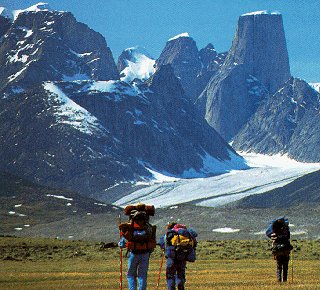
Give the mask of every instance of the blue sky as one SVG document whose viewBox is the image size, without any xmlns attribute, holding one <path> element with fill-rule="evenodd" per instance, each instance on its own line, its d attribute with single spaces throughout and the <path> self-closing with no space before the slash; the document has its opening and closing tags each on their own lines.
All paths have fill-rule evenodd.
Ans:
<svg viewBox="0 0 320 290">
<path fill-rule="evenodd" d="M 195 41 L 200 49 L 210 42 L 214 45 L 218 52 L 226 51 L 230 48 L 239 16 L 244 13 L 261 10 L 279 11 L 283 17 L 292 75 L 306 80 L 310 82 L 320 82 L 320 51 L 319 47 L 320 25 L 320 6 L 317 0 L 51 0 L 43 2 L 49 3 L 52 9 L 68 11 L 72 12 L 79 22 L 83 22 L 93 29 L 99 32 L 104 36 L 116 60 L 123 49 L 138 45 L 146 48 L 153 57 L 158 58 L 167 40 L 173 36 L 187 31 Z M 12 9 L 23 8 L 30 6 L 39 1 L 19 0 L 0 0 L 0 6 L 5 6 Z"/>
</svg>

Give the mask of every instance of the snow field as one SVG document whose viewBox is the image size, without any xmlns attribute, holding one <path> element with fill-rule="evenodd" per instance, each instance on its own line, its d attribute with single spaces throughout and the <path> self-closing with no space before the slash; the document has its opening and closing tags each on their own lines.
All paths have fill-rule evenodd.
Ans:
<svg viewBox="0 0 320 290">
<path fill-rule="evenodd" d="M 246 170 L 235 170 L 219 175 L 207 178 L 179 179 L 173 181 L 169 181 L 162 175 L 158 175 L 162 178 L 158 181 L 154 179 L 152 185 L 136 191 L 114 202 L 114 205 L 124 207 L 128 204 L 141 202 L 155 205 L 155 207 L 169 207 L 177 204 L 190 203 L 201 206 L 218 207 L 233 202 L 250 195 L 262 193 L 278 187 L 281 187 L 306 174 L 320 169 L 320 163 L 301 163 L 284 156 L 277 155 L 271 156 L 249 153 L 242 154 L 250 168 Z"/>
</svg>

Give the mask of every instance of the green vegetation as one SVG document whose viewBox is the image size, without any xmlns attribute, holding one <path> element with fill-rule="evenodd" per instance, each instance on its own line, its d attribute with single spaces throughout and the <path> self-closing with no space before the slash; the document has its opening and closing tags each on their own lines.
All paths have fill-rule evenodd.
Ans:
<svg viewBox="0 0 320 290">
<path fill-rule="evenodd" d="M 30 238 L 0 237 L 0 289 L 114 289 L 118 289 L 119 281 L 119 251 L 116 245 L 81 241 L 68 241 L 52 239 Z M 269 251 L 270 245 L 267 240 L 259 241 L 227 240 L 229 241 L 212 241 L 200 242 L 197 249 L 198 259 L 195 263 L 189 263 L 187 270 L 187 289 L 278 289 L 279 285 L 275 281 L 275 264 Z M 290 272 L 290 280 L 287 287 L 291 289 L 317 289 L 320 284 L 320 263 L 319 259 L 320 247 L 320 241 L 299 240 L 293 243 L 294 278 L 292 283 L 292 277 Z M 157 249 L 152 255 L 149 273 L 149 289 L 155 289 L 161 256 L 161 251 Z M 160 289 L 165 289 L 165 271 L 163 266 Z M 126 288 L 125 274 L 127 261 L 124 256 L 123 263 L 123 281 Z"/>
</svg>

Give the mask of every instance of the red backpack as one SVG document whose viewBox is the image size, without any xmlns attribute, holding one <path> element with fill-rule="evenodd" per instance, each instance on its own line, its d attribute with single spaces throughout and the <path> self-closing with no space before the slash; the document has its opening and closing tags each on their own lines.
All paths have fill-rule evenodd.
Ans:
<svg viewBox="0 0 320 290">
<path fill-rule="evenodd" d="M 127 250 L 133 250 L 142 251 L 153 250 L 156 246 L 156 226 L 149 223 L 149 216 L 154 216 L 155 210 L 154 206 L 142 204 L 136 205 L 129 205 L 125 207 L 124 211 L 125 215 L 129 215 L 129 221 L 126 223 L 119 224 L 119 228 L 123 237 L 127 240 L 126 244 Z"/>
</svg>

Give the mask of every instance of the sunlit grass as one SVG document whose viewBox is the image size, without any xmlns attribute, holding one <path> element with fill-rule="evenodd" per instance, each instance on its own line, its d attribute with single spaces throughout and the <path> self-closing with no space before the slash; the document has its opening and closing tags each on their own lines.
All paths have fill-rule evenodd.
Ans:
<svg viewBox="0 0 320 290">
<path fill-rule="evenodd" d="M 117 248 L 105 249 L 101 250 L 101 245 L 97 243 L 62 241 L 43 239 L 26 239 L 0 238 L 0 289 L 88 289 L 119 289 L 119 252 Z M 268 243 L 264 241 L 251 242 L 247 241 L 213 241 L 211 242 L 201 242 L 198 251 L 198 260 L 194 263 L 188 263 L 186 289 L 278 289 L 284 286 L 277 284 L 275 275 L 276 265 L 268 250 Z M 290 264 L 289 281 L 284 287 L 290 289 L 319 289 L 320 281 L 320 260 L 311 254 L 318 251 L 319 241 L 299 241 L 293 254 L 294 276 L 291 272 L 292 268 L 291 260 Z M 161 257 L 161 252 L 158 248 L 151 256 L 148 279 L 148 289 L 156 289 L 157 280 Z M 123 256 L 123 281 L 124 289 L 128 289 L 125 275 L 127 260 Z M 159 289 L 166 289 L 164 264 L 161 276 Z M 43 251 L 41 255 L 36 255 L 37 247 Z M 14 256 L 15 260 L 8 259 L 8 255 Z M 82 255 L 71 255 L 80 251 Z M 62 257 L 67 254 L 67 258 Z"/>
</svg>

